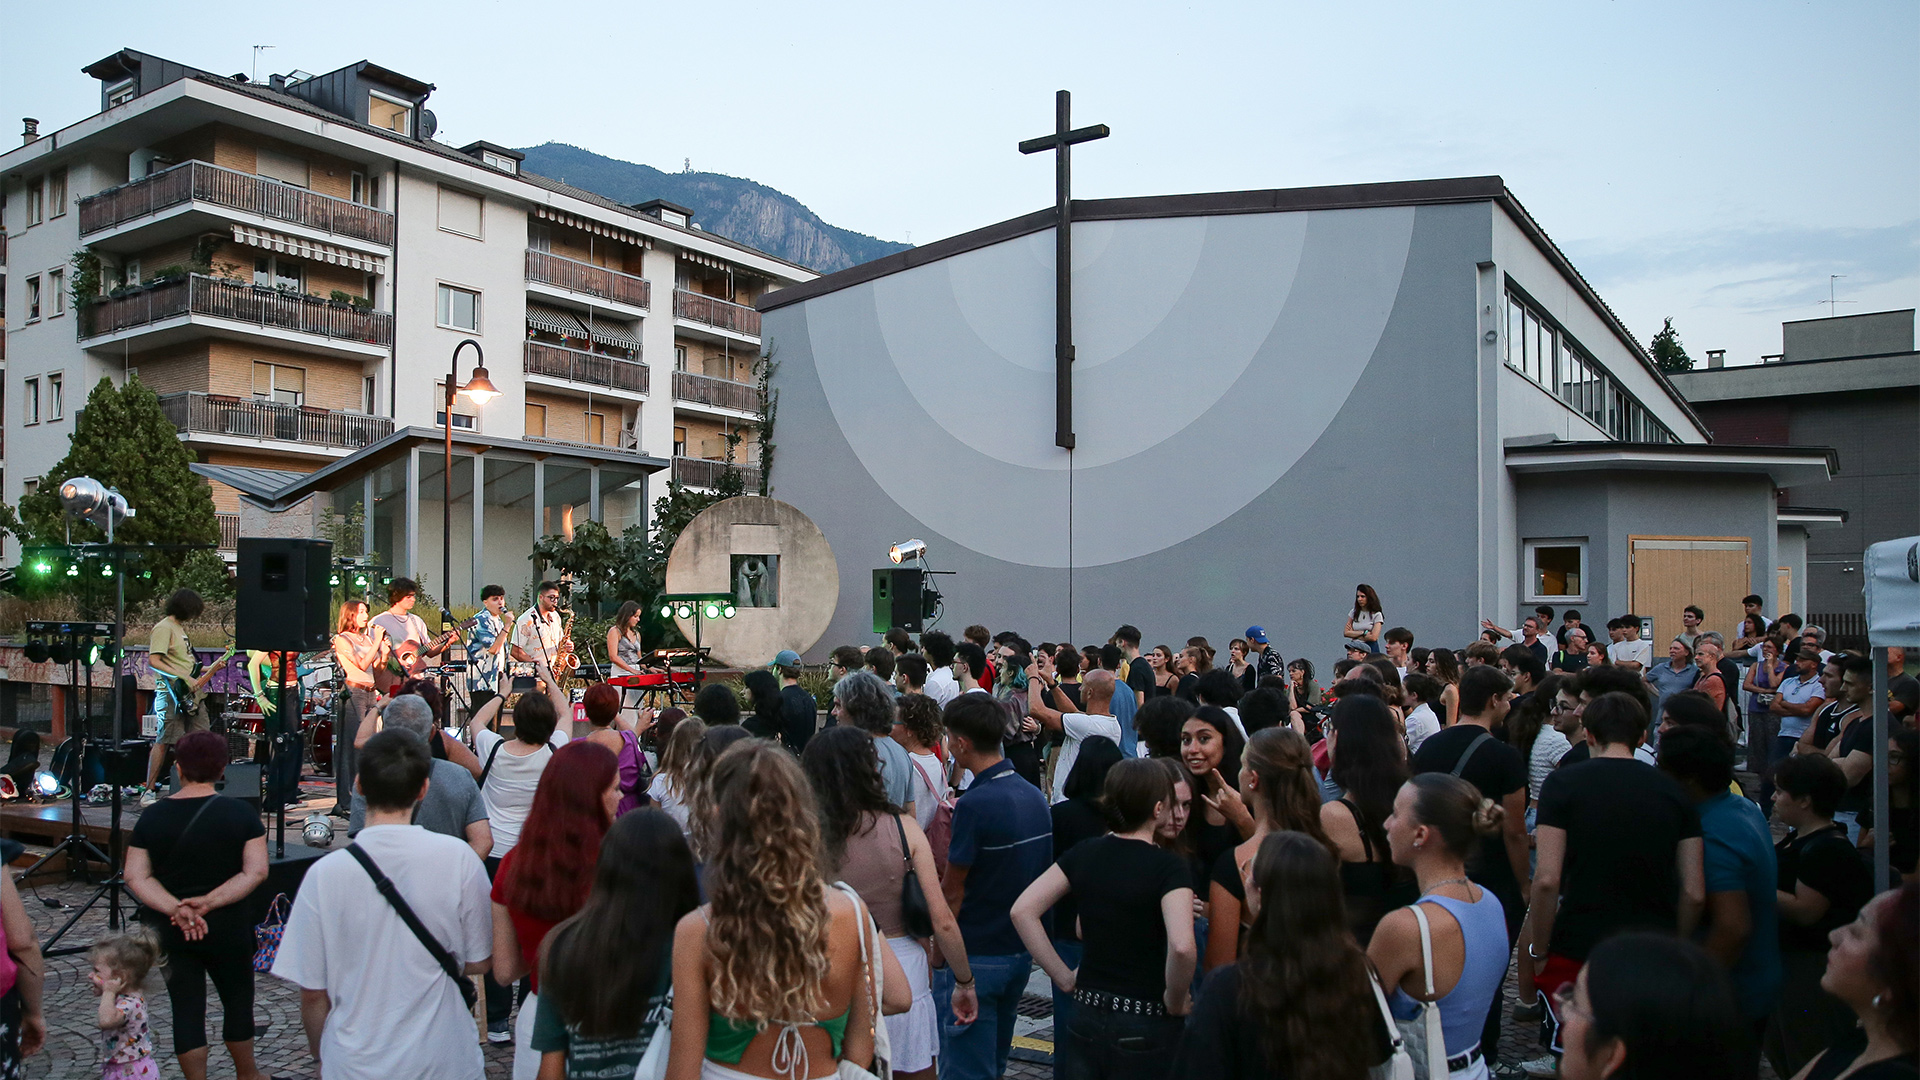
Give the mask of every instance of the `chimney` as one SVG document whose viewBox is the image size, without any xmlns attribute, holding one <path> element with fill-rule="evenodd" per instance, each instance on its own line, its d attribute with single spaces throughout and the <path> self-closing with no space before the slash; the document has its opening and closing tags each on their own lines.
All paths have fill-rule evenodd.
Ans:
<svg viewBox="0 0 1920 1080">
<path fill-rule="evenodd" d="M 38 119 L 30 118 L 23 118 L 23 126 L 22 139 L 23 145 L 32 143 L 39 138 L 38 129 Z"/>
<path fill-rule="evenodd" d="M 271 74 L 269 78 L 269 85 L 271 90 L 284 92 L 286 88 L 287 80 L 286 76 L 282 74 Z"/>
<path fill-rule="evenodd" d="M 1722 349 L 1706 350 L 1707 364 L 1707 369 L 1719 369 L 1724 367 L 1724 359 L 1726 350 Z"/>
</svg>

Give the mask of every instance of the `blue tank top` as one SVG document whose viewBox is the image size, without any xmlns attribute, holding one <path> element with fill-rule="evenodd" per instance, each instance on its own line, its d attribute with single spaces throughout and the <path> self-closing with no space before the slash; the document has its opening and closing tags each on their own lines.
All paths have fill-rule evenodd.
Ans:
<svg viewBox="0 0 1920 1080">
<path fill-rule="evenodd" d="M 1482 899 L 1472 903 L 1440 895 L 1424 895 L 1419 902 L 1439 905 L 1455 918 L 1463 932 L 1465 964 L 1454 989 L 1437 1000 L 1447 1054 L 1455 1057 L 1478 1043 L 1488 1013 L 1500 991 L 1508 962 L 1509 943 L 1503 906 L 1491 890 L 1481 887 Z M 1390 1009 L 1397 1019 L 1409 1019 L 1416 1014 L 1420 1003 L 1396 986 L 1390 999 Z"/>
</svg>

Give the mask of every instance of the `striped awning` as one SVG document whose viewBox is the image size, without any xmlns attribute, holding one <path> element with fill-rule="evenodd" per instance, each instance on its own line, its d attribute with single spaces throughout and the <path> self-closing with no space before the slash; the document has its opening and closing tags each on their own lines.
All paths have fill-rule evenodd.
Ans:
<svg viewBox="0 0 1920 1080">
<path fill-rule="evenodd" d="M 623 324 L 590 320 L 586 325 L 586 331 L 593 340 L 602 344 L 636 351 L 641 349 L 641 344 L 637 337 Z"/>
<path fill-rule="evenodd" d="M 235 224 L 232 228 L 234 242 L 239 244 L 290 255 L 349 267 L 369 273 L 385 273 L 385 258 L 326 243 L 264 229 Z"/>
<path fill-rule="evenodd" d="M 529 302 L 526 306 L 526 320 L 529 327 L 567 337 L 584 339 L 588 337 L 588 331 L 575 315 L 565 310 Z"/>
<path fill-rule="evenodd" d="M 596 235 L 605 236 L 629 244 L 645 248 L 650 246 L 648 239 L 637 233 L 541 206 L 535 206 L 533 212 L 535 216 L 542 219 L 552 221 Z"/>
</svg>

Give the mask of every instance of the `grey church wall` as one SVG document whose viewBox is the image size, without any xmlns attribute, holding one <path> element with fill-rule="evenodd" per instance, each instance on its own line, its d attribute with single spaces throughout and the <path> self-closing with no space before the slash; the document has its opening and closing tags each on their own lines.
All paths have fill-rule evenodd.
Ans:
<svg viewBox="0 0 1920 1080">
<path fill-rule="evenodd" d="M 1268 626 L 1284 655 L 1335 660 L 1355 582 L 1380 589 L 1390 624 L 1408 625 L 1422 642 L 1458 644 L 1473 634 L 1477 596 L 1476 263 L 1487 257 L 1488 206 L 1477 204 L 1086 223 L 1075 226 L 1078 464 L 1070 479 L 1052 445 L 1051 236 L 1041 232 L 769 311 L 764 323 L 780 395 L 772 494 L 809 514 L 834 548 L 841 572 L 839 607 L 815 654 L 842 642 L 871 643 L 869 577 L 894 541 L 925 538 L 948 601 L 941 627 L 956 633 L 971 621 L 1077 644 L 1102 640 L 1122 621 L 1141 625 L 1150 646 L 1204 633 L 1219 647 L 1254 622 Z M 1066 528 L 1070 502 L 1075 523 L 1073 620 L 1068 626 Z"/>
</svg>

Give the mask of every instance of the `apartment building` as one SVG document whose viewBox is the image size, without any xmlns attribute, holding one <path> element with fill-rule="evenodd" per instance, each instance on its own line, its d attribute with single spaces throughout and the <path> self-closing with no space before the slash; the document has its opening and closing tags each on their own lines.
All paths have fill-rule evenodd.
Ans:
<svg viewBox="0 0 1920 1080">
<path fill-rule="evenodd" d="M 364 61 L 318 76 L 226 77 L 126 49 L 83 69 L 101 88 L 98 113 L 45 135 L 29 120 L 20 145 L 0 157 L 0 200 L 5 272 L 4 499 L 15 503 L 65 453 L 77 410 L 97 380 L 135 378 L 156 391 L 210 483 L 228 543 L 240 532 L 243 506 L 283 508 L 278 492 L 299 487 L 344 510 L 357 501 L 368 510 L 368 539 L 403 567 L 438 549 L 445 384 L 457 343 L 473 338 L 502 397 L 478 408 L 462 397 L 450 417 L 456 440 L 456 501 L 526 515 L 525 532 L 495 524 L 483 546 L 479 508 L 473 515 L 474 577 L 517 551 L 523 577 L 526 540 L 591 516 L 617 530 L 644 518 L 667 473 L 696 486 L 715 482 L 732 433 L 745 432 L 734 459 L 753 466 L 761 319 L 753 305 L 767 292 L 814 276 L 801 267 L 702 231 L 687 209 L 660 200 L 631 207 L 520 169 L 521 154 L 482 140 L 457 148 L 434 140 L 433 84 Z M 458 359 L 463 383 L 477 359 L 470 347 Z"/>
</svg>

